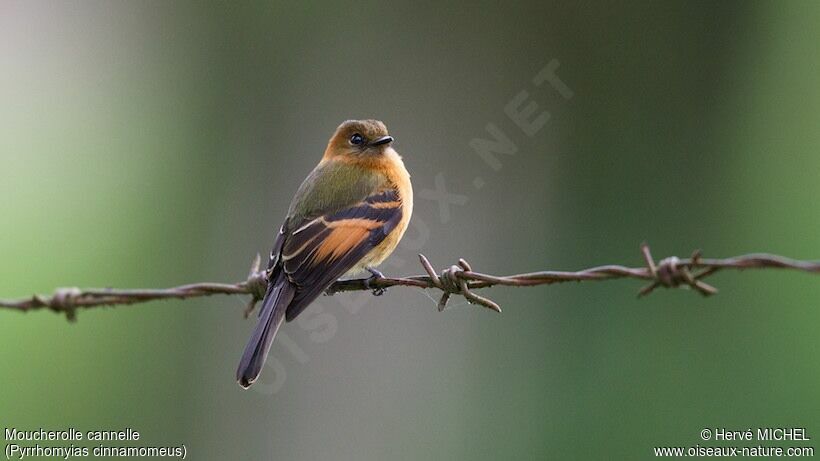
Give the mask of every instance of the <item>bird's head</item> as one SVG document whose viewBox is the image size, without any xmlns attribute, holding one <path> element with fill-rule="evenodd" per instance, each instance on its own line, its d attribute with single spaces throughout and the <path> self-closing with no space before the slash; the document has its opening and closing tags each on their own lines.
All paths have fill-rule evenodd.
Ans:
<svg viewBox="0 0 820 461">
<path fill-rule="evenodd" d="M 342 123 L 336 130 L 329 142 L 325 154 L 325 158 L 352 159 L 382 155 L 389 148 L 394 139 L 389 135 L 386 127 L 383 122 L 376 120 L 349 120 Z"/>
</svg>

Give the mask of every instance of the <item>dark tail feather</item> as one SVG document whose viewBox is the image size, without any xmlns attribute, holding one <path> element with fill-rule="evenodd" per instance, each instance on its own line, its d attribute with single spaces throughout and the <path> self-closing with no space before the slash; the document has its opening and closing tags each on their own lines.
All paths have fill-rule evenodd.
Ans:
<svg viewBox="0 0 820 461">
<path fill-rule="evenodd" d="M 270 284 L 260 310 L 258 323 L 245 349 L 236 374 L 238 383 L 244 388 L 250 387 L 257 379 L 265 362 L 274 337 L 284 319 L 287 308 L 294 296 L 294 286 L 281 275 L 274 280 Z"/>
</svg>

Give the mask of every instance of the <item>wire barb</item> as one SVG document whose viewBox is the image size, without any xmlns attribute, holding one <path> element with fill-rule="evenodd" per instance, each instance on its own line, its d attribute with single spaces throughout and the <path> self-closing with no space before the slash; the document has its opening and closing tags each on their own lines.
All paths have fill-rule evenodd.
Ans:
<svg viewBox="0 0 820 461">
<path fill-rule="evenodd" d="M 751 254 L 722 259 L 703 258 L 700 251 L 696 251 L 688 258 L 667 257 L 656 263 L 647 244 L 643 243 L 640 248 L 645 264 L 642 268 L 617 265 L 605 265 L 578 271 L 545 271 L 504 276 L 497 276 L 475 272 L 466 260 L 460 258 L 458 263 L 438 273 L 424 255 L 419 254 L 419 261 L 426 274 L 399 278 L 375 278 L 367 282 L 363 279 L 341 280 L 335 282 L 325 292 L 329 295 L 341 292 L 381 289 L 398 286 L 441 290 L 438 309 L 443 311 L 452 295 L 461 295 L 469 302 L 500 312 L 500 306 L 492 300 L 477 294 L 475 290 L 495 286 L 509 286 L 524 287 L 572 281 L 598 281 L 629 278 L 650 282 L 639 290 L 639 296 L 644 296 L 659 288 L 690 288 L 705 296 L 716 294 L 718 289 L 702 280 L 724 269 L 789 269 L 815 274 L 820 273 L 820 261 L 802 261 L 769 254 Z M 244 312 L 246 317 L 250 315 L 267 290 L 268 274 L 261 266 L 261 258 L 258 254 L 252 264 L 246 280 L 232 284 L 207 282 L 190 284 L 164 289 L 99 289 L 59 288 L 50 296 L 35 295 L 17 300 L 0 300 L 0 308 L 25 312 L 32 310 L 47 309 L 63 314 L 70 320 L 76 319 L 77 310 L 92 307 L 136 304 L 160 299 L 190 299 L 218 294 L 233 295 L 252 295 Z"/>
<path fill-rule="evenodd" d="M 701 264 L 701 250 L 695 250 L 689 259 L 688 264 L 684 264 L 677 256 L 668 257 L 660 261 L 656 267 L 648 245 L 644 242 L 641 246 L 641 251 L 647 264 L 647 269 L 654 281 L 639 290 L 639 297 L 647 295 L 660 286 L 674 288 L 684 285 L 691 287 L 705 296 L 716 294 L 719 290 L 699 279 L 707 275 L 705 271 L 710 271 L 709 275 L 717 270 L 708 269 L 694 277 L 690 269 Z"/>
<path fill-rule="evenodd" d="M 245 283 L 248 288 L 251 297 L 243 313 L 244 318 L 248 318 L 255 308 L 257 303 L 263 299 L 266 293 L 268 281 L 267 271 L 260 271 L 261 260 L 261 256 L 258 252 L 252 262 L 248 277 Z"/>
</svg>

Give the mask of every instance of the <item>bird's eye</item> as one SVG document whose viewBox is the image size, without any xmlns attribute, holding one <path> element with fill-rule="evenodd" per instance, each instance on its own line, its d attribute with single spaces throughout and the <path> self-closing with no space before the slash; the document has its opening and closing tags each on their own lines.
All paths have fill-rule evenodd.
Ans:
<svg viewBox="0 0 820 461">
<path fill-rule="evenodd" d="M 358 133 L 354 133 L 350 138 L 350 143 L 354 145 L 361 145 L 364 143 L 364 139 L 362 135 Z"/>
</svg>

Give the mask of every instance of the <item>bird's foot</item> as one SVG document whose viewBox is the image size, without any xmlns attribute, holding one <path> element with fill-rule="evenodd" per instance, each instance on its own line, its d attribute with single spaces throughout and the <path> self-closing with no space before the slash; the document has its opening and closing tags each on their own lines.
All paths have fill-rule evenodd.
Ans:
<svg viewBox="0 0 820 461">
<path fill-rule="evenodd" d="M 387 290 L 387 288 L 381 287 L 372 287 L 372 282 L 380 279 L 384 279 L 385 277 L 383 273 L 371 267 L 366 267 L 366 269 L 371 275 L 369 278 L 365 279 L 364 284 L 365 288 L 372 291 L 373 296 L 380 296 L 384 294 Z"/>
</svg>

